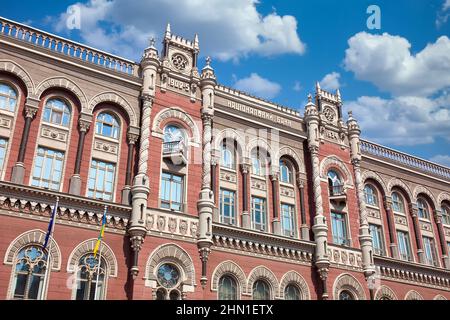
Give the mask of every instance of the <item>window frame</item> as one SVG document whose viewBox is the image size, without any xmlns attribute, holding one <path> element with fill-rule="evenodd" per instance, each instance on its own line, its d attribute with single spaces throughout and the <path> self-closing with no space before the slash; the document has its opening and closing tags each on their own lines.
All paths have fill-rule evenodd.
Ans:
<svg viewBox="0 0 450 320">
<path fill-rule="evenodd" d="M 382 226 L 380 225 L 369 223 L 369 231 L 372 237 L 372 245 L 374 252 L 374 254 L 385 256 L 386 254 L 384 239 L 384 235 Z M 375 241 L 374 240 L 374 235 L 376 235 L 376 237 L 380 246 L 379 248 L 374 246 Z M 373 234 L 373 229 L 376 229 L 374 233 Z"/>
<path fill-rule="evenodd" d="M 266 177 L 267 173 L 267 165 L 268 165 L 267 161 L 267 157 L 261 154 L 261 151 L 258 147 L 254 149 L 253 150 L 251 154 L 251 173 L 256 176 L 262 178 L 262 177 Z"/>
<path fill-rule="evenodd" d="M 330 216 L 331 220 L 332 232 L 332 236 L 333 244 L 344 246 L 350 246 L 350 240 L 349 236 L 348 223 L 347 219 L 348 217 L 346 213 L 342 212 L 335 211 L 331 211 Z M 342 226 L 342 236 L 339 236 L 335 234 L 335 230 L 338 226 Z M 338 215 L 342 216 L 338 220 L 334 217 Z M 340 221 L 340 224 L 335 225 L 336 221 Z"/>
<path fill-rule="evenodd" d="M 236 225 L 237 220 L 236 213 L 236 193 L 234 190 L 230 190 L 225 188 L 220 188 L 219 195 L 219 219 L 220 223 L 231 225 Z M 231 221 L 227 222 L 226 221 L 224 213 L 225 212 L 225 205 L 229 205 L 230 211 L 230 217 L 226 218 L 230 220 Z M 228 193 L 233 196 L 232 197 L 228 197 L 225 199 L 230 199 L 232 200 L 228 203 L 227 203 L 223 200 L 225 200 L 224 193 Z"/>
<path fill-rule="evenodd" d="M 33 162 L 33 168 L 30 174 L 30 180 L 29 184 L 33 187 L 49 190 L 55 191 L 59 192 L 62 188 L 64 182 L 64 178 L 65 160 L 66 155 L 65 151 L 49 148 L 46 146 L 38 145 L 36 149 L 36 153 Z M 55 166 L 60 162 L 60 170 L 56 170 L 59 171 L 59 181 L 51 179 L 55 176 Z M 46 165 L 49 158 L 51 162 L 50 165 L 49 179 L 45 178 L 44 179 L 47 169 Z M 39 176 L 35 175 L 36 171 L 40 166 L 40 172 Z M 57 183 L 58 186 L 55 190 L 52 186 Z M 48 187 L 43 186 L 42 183 L 47 183 Z M 54 153 L 50 158 L 49 152 Z M 59 157 L 58 154 L 62 154 L 62 157 Z M 43 150 L 43 154 L 40 154 L 41 150 Z M 38 183 L 35 186 L 35 180 Z M 40 165 L 37 164 L 40 162 Z"/>
<path fill-rule="evenodd" d="M 290 184 L 290 185 L 294 184 L 294 172 L 292 163 L 289 162 L 291 161 L 284 159 L 280 159 L 279 164 L 279 178 L 281 183 Z M 283 177 L 283 168 L 287 168 L 285 170 L 287 177 Z M 287 182 L 286 180 L 285 178 L 287 178 Z"/>
<path fill-rule="evenodd" d="M 57 95 L 53 95 L 46 97 L 42 114 L 42 123 L 48 125 L 56 126 L 60 128 L 69 129 L 71 124 L 72 116 L 72 112 L 73 108 L 71 103 L 65 98 L 61 96 Z M 51 106 L 49 108 L 48 104 L 53 101 L 60 101 L 64 105 L 66 109 L 63 108 L 61 112 L 61 119 L 60 123 L 56 123 L 52 121 L 54 110 L 60 110 L 55 107 Z M 47 109 L 50 109 L 49 119 L 46 119 Z M 64 124 L 64 115 L 68 116 L 67 117 L 67 125 Z"/>
<path fill-rule="evenodd" d="M 220 167 L 228 170 L 232 170 L 235 171 L 236 169 L 236 152 L 234 146 L 232 147 L 234 148 L 230 148 L 229 144 L 227 144 L 225 140 L 224 140 L 221 145 L 221 146 Z M 225 161 L 227 152 L 230 160 L 229 164 Z"/>
<path fill-rule="evenodd" d="M 0 136 L 0 179 L 3 179 L 3 175 L 5 171 L 5 166 L 7 162 L 8 149 L 9 145 L 9 139 Z"/>
<path fill-rule="evenodd" d="M 81 261 L 89 256 L 94 259 L 98 260 L 99 257 L 93 258 L 93 252 L 88 252 L 83 254 L 79 260 L 77 265 L 75 274 L 76 280 L 76 286 L 74 286 L 72 296 L 72 300 L 105 300 L 107 291 L 108 271 L 108 266 L 104 257 L 101 256 L 100 265 L 100 269 L 103 275 L 99 275 L 97 282 L 97 272 L 94 271 L 98 268 L 98 263 L 94 265 L 93 270 L 93 274 L 92 278 L 83 279 L 80 277 L 81 271 L 84 265 L 81 265 Z M 85 291 L 83 295 L 83 299 L 78 299 L 78 291 L 82 282 L 88 283 L 84 287 L 87 292 Z M 95 290 L 94 295 L 94 299 L 90 299 L 91 295 L 92 285 L 94 285 Z M 100 292 L 100 296 L 98 297 L 96 292 Z M 98 285 L 100 282 L 101 286 Z"/>
<path fill-rule="evenodd" d="M 396 232 L 398 247 L 399 258 L 402 260 L 407 261 L 413 261 L 413 256 L 409 232 L 401 230 L 396 230 Z M 406 253 L 402 253 L 401 247 L 400 243 L 404 244 L 407 252 Z M 401 237 L 404 241 L 399 241 Z M 398 236 L 402 234 L 402 237 Z"/>
<path fill-rule="evenodd" d="M 87 197 L 94 199 L 105 201 L 110 201 L 114 202 L 115 198 L 116 182 L 117 167 L 117 163 L 99 160 L 95 158 L 91 158 L 91 160 L 89 168 L 89 172 L 87 182 Z M 99 168 L 98 164 L 105 164 L 105 169 L 103 175 L 104 175 L 103 184 L 103 188 L 99 191 L 97 190 Z M 107 173 L 111 171 L 108 170 L 108 165 L 111 165 L 113 168 L 111 186 L 111 192 L 106 191 L 107 181 L 106 182 Z M 96 171 L 94 182 L 94 188 L 92 189 L 90 188 L 91 174 L 93 167 L 93 161 L 97 162 Z M 111 194 L 111 198 L 106 200 L 103 196 L 109 193 Z M 104 194 L 101 198 L 97 198 L 95 194 L 100 193 Z M 93 196 L 88 195 L 92 191 Z"/>
<path fill-rule="evenodd" d="M 295 205 L 286 203 L 281 203 L 280 206 L 280 213 L 282 234 L 287 237 L 295 237 L 297 233 L 296 230 L 296 220 L 295 209 Z M 287 229 L 285 227 L 285 218 L 289 218 L 291 226 L 290 233 L 286 234 Z M 288 217 L 284 214 L 287 213 L 283 210 L 283 206 L 284 208 L 288 207 Z"/>
<path fill-rule="evenodd" d="M 436 244 L 434 238 L 426 236 L 422 236 L 423 245 L 424 253 L 425 263 L 432 266 L 438 266 L 438 261 Z"/>
<path fill-rule="evenodd" d="M 394 213 L 396 213 L 400 214 L 405 215 L 406 210 L 405 207 L 405 202 L 404 198 L 401 193 L 397 192 L 399 191 L 394 191 L 391 193 L 392 209 Z M 397 204 L 401 206 L 402 207 L 398 207 L 402 210 L 401 211 L 397 210 L 396 209 Z M 394 200 L 394 193 L 396 198 L 397 196 L 398 198 L 398 202 L 395 198 Z"/>
<path fill-rule="evenodd" d="M 217 299 L 222 301 L 233 300 L 237 300 L 240 298 L 239 295 L 239 285 L 237 280 L 234 275 L 233 275 L 229 273 L 225 273 L 219 278 L 217 288 Z M 227 278 L 231 280 L 231 290 L 233 290 L 233 283 L 234 285 L 234 293 L 235 294 L 231 293 L 231 299 L 224 299 L 223 296 L 221 298 L 221 290 L 223 283 L 222 284 L 224 278 Z"/>
<path fill-rule="evenodd" d="M 253 230 L 267 232 L 269 231 L 267 219 L 267 203 L 266 199 L 261 197 L 251 195 L 251 227 Z M 256 204 L 256 200 L 259 200 L 261 209 L 257 209 L 260 213 L 261 218 L 261 222 L 256 223 L 255 218 L 256 220 L 256 210 L 255 206 Z M 263 227 L 258 229 L 257 230 L 256 225 L 259 225 Z"/>
<path fill-rule="evenodd" d="M 430 208 L 425 198 L 419 197 L 417 200 L 417 210 L 418 208 L 417 214 L 419 219 L 422 219 L 430 221 Z M 420 203 L 421 205 L 418 204 Z"/>
<path fill-rule="evenodd" d="M 109 110 L 100 110 L 96 116 L 95 121 L 95 129 L 94 134 L 98 137 L 120 142 L 121 136 L 121 130 L 122 130 L 120 118 L 119 116 Z M 111 128 L 111 135 L 107 135 L 103 134 L 103 130 L 104 124 L 105 123 L 112 127 Z M 117 123 L 111 122 L 113 123 L 109 123 L 103 120 L 104 119 L 99 120 L 100 116 L 102 116 L 103 115 L 108 115 Z M 113 136 L 115 131 L 117 133 L 117 137 Z M 99 131 L 99 124 L 101 124 L 101 128 Z"/>
<path fill-rule="evenodd" d="M 11 113 L 15 113 L 17 111 L 20 100 L 21 94 L 20 96 L 20 91 L 18 91 L 16 86 L 9 82 L 2 79 L 0 82 L 0 86 L 5 85 L 3 86 L 9 87 L 11 91 L 15 94 L 15 98 L 10 96 L 12 95 L 4 93 L 0 91 L 0 97 L 4 97 L 5 99 L 5 106 L 9 104 L 9 108 L 4 108 L 0 107 L 0 111 L 1 110 Z M 11 99 L 15 100 L 13 110 L 11 110 L 11 107 L 10 103 Z"/>
<path fill-rule="evenodd" d="M 444 203 L 441 207 L 442 207 L 442 223 L 445 225 L 450 226 L 450 206 Z M 450 255 L 450 250 L 449 253 Z"/>
<path fill-rule="evenodd" d="M 159 208 L 163 209 L 178 212 L 184 212 L 186 200 L 185 202 L 185 175 L 180 174 L 176 174 L 172 172 L 164 170 L 161 172 L 160 183 Z M 172 199 L 173 191 L 172 193 L 172 188 L 174 184 L 179 185 L 179 197 L 180 202 L 177 202 Z M 163 199 L 163 192 L 165 192 L 165 188 L 163 188 L 163 182 L 169 183 L 169 200 Z M 180 178 L 181 182 L 174 181 L 173 177 Z M 172 204 L 178 205 L 180 209 L 172 208 Z M 165 175 L 169 175 L 169 179 L 164 178 Z M 164 207 L 163 204 L 168 204 L 168 207 Z"/>
<path fill-rule="evenodd" d="M 252 300 L 271 300 L 272 298 L 271 286 L 269 282 L 268 281 L 264 279 L 259 278 L 255 280 L 252 285 Z M 256 284 L 260 282 L 260 283 L 264 283 L 265 286 L 267 286 L 267 291 L 268 299 L 255 299 Z"/>
<path fill-rule="evenodd" d="M 375 207 L 379 208 L 378 193 L 377 189 L 373 184 L 367 183 L 364 187 L 364 198 L 366 205 Z M 369 202 L 369 197 L 368 199 L 369 194 L 367 191 L 367 189 L 371 190 L 372 194 L 371 192 L 370 197 L 372 198 L 373 202 Z"/>
</svg>

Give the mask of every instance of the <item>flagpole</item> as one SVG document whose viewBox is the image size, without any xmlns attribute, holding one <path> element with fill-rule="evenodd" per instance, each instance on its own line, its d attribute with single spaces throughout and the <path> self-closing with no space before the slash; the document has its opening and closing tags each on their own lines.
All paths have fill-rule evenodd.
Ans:
<svg viewBox="0 0 450 320">
<path fill-rule="evenodd" d="M 53 236 L 54 229 L 56 222 L 56 217 L 59 204 L 59 198 L 57 195 L 55 206 L 53 210 L 54 210 L 54 217 L 52 211 L 52 215 L 51 219 L 54 219 L 52 223 L 52 224 L 49 236 L 47 250 L 47 254 L 46 267 L 44 279 L 44 284 L 41 291 L 41 300 L 44 300 L 45 293 L 46 291 L 46 287 L 49 281 L 48 277 L 49 277 L 51 267 L 50 264 L 50 259 L 51 247 Z"/>
<path fill-rule="evenodd" d="M 102 247 L 103 237 L 100 238 L 99 249 L 99 260 L 97 266 L 97 270 L 96 283 L 95 287 L 96 289 L 94 297 L 94 300 L 97 300 L 98 296 L 99 275 L 100 271 L 101 261 L 101 257 Z M 106 219 L 107 206 L 106 204 L 104 207 L 104 215 Z"/>
</svg>

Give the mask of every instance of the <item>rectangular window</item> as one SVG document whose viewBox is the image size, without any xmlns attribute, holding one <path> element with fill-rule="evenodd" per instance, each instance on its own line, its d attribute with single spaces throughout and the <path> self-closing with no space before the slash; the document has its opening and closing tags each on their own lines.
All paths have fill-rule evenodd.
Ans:
<svg viewBox="0 0 450 320">
<path fill-rule="evenodd" d="M 374 254 L 381 255 L 385 255 L 384 251 L 383 236 L 381 226 L 370 224 L 370 231 L 372 238 L 374 253 Z"/>
<path fill-rule="evenodd" d="M 88 184 L 88 197 L 103 200 L 112 200 L 113 198 L 114 183 L 115 169 L 115 164 L 104 162 L 98 160 L 92 159 L 90 168 Z"/>
<path fill-rule="evenodd" d="M 437 265 L 436 252 L 435 244 L 433 239 L 428 237 L 423 237 L 423 242 L 425 257 L 425 263 L 427 264 L 436 266 Z"/>
<path fill-rule="evenodd" d="M 346 219 L 345 214 L 333 212 L 331 214 L 331 218 L 333 243 L 340 245 L 349 245 L 349 242 L 347 234 Z"/>
<path fill-rule="evenodd" d="M 252 228 L 256 230 L 267 231 L 266 220 L 266 203 L 265 199 L 257 197 L 252 197 L 251 201 L 252 207 Z"/>
<path fill-rule="evenodd" d="M 3 168 L 5 160 L 7 147 L 8 140 L 1 138 L 0 139 L 0 178 L 3 172 Z"/>
<path fill-rule="evenodd" d="M 63 163 L 64 159 L 64 152 L 49 149 L 42 147 L 38 147 L 37 154 L 35 160 L 33 173 L 31 182 L 32 186 L 54 190 L 59 191 L 62 174 Z"/>
<path fill-rule="evenodd" d="M 230 224 L 234 224 L 236 223 L 235 204 L 235 193 L 236 192 L 223 189 L 220 189 L 220 221 L 221 223 Z"/>
<path fill-rule="evenodd" d="M 281 220 L 283 235 L 290 237 L 295 235 L 295 223 L 294 216 L 295 218 L 294 211 L 294 207 L 293 205 L 285 204 L 281 204 Z"/>
<path fill-rule="evenodd" d="M 399 255 L 402 260 L 412 261 L 411 249 L 408 234 L 407 232 L 399 231 L 397 231 L 398 247 Z"/>
<path fill-rule="evenodd" d="M 165 172 L 163 172 L 161 178 L 161 208 L 168 209 L 176 211 L 183 211 L 183 186 L 184 180 L 183 176 L 180 176 Z"/>
</svg>

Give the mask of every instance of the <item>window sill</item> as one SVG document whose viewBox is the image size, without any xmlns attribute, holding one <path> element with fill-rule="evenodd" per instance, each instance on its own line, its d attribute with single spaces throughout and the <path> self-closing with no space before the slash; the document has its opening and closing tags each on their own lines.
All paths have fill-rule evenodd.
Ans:
<svg viewBox="0 0 450 320">
<path fill-rule="evenodd" d="M 42 121 L 42 125 L 51 127 L 57 129 L 67 131 L 69 131 L 69 127 L 64 126 L 55 124 L 48 122 Z"/>
</svg>

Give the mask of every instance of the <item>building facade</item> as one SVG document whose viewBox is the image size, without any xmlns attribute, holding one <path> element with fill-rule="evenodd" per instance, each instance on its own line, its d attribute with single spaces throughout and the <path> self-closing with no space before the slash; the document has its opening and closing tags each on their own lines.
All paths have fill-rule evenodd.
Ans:
<svg viewBox="0 0 450 320">
<path fill-rule="evenodd" d="M 302 113 L 221 85 L 208 58 L 199 66 L 199 42 L 197 36 L 191 41 L 172 34 L 168 25 L 160 53 L 150 41 L 139 64 L 1 17 L 0 22 L 0 229 L 0 299 L 7 299 L 335 299 L 450 299 L 450 169 L 361 139 L 358 122 L 351 114 L 343 116 L 340 92 L 330 93 L 317 86 L 314 97 L 310 95 Z M 45 235 L 57 200 L 56 224 L 48 245 L 44 249 Z M 106 218 L 105 233 L 97 255 L 93 254 L 105 210 Z"/>
</svg>

